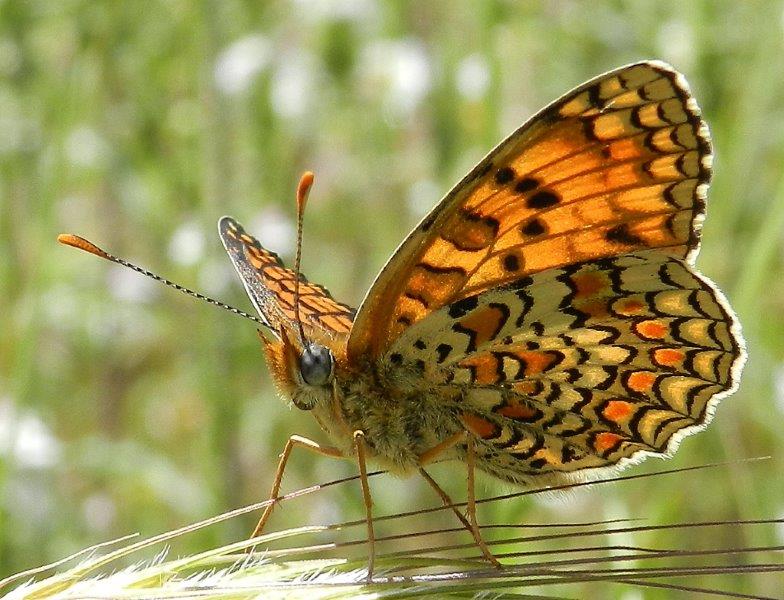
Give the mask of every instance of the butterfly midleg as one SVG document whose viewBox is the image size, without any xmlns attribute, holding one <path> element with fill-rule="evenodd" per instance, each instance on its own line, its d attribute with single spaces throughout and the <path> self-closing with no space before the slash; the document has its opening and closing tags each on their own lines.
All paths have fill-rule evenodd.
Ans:
<svg viewBox="0 0 784 600">
<path fill-rule="evenodd" d="M 468 529 L 486 560 L 500 569 L 500 564 L 490 551 L 482 537 L 477 523 L 476 516 L 474 482 L 475 453 L 473 437 L 471 433 L 464 430 L 448 438 L 421 455 L 419 461 L 420 465 L 419 472 L 441 498 L 444 505 L 450 507 L 464 526 Z M 428 473 L 424 470 L 423 466 L 431 462 L 448 450 L 463 442 L 467 443 L 467 454 L 466 459 L 468 470 L 467 482 L 468 486 L 468 498 L 467 509 L 468 519 L 457 509 L 449 496 Z"/>
<path fill-rule="evenodd" d="M 360 481 L 362 489 L 363 499 L 365 505 L 368 540 L 368 566 L 367 581 L 371 582 L 373 573 L 375 557 L 375 538 L 372 517 L 372 501 L 369 487 L 366 463 L 365 444 L 365 433 L 360 430 L 356 430 L 353 435 L 355 450 L 360 476 Z"/>
<path fill-rule="evenodd" d="M 280 455 L 280 459 L 270 493 L 269 499 L 270 503 L 266 507 L 253 532 L 250 537 L 252 538 L 260 535 L 265 525 L 278 501 L 278 495 L 286 465 L 290 455 L 294 447 L 299 446 L 325 456 L 336 458 L 346 458 L 337 448 L 319 445 L 318 443 L 302 436 L 293 435 L 288 440 L 283 451 Z"/>
</svg>

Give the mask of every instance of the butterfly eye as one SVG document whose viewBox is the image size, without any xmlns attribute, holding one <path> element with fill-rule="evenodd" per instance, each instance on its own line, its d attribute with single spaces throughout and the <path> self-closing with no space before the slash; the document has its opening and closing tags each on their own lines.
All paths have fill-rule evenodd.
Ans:
<svg viewBox="0 0 784 600">
<path fill-rule="evenodd" d="M 306 345 L 300 358 L 300 372 L 303 379 L 308 385 L 315 386 L 319 386 L 328 383 L 332 375 L 334 361 L 331 353 L 329 349 L 319 344 L 314 343 Z"/>
</svg>

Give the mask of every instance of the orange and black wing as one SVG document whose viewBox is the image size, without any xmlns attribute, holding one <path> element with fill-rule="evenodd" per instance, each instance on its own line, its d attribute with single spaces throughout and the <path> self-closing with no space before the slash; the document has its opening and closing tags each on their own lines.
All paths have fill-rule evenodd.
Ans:
<svg viewBox="0 0 784 600">
<path fill-rule="evenodd" d="M 707 129 L 683 77 L 663 62 L 643 62 L 616 69 L 582 85 L 537 114 L 484 158 L 433 210 L 404 241 L 377 278 L 358 311 L 348 343 L 349 361 L 381 360 L 402 332 L 444 306 L 549 269 L 649 249 L 692 262 L 697 252 L 711 162 L 711 149 Z"/>
<path fill-rule="evenodd" d="M 294 303 L 295 273 L 285 267 L 277 255 L 263 248 L 255 238 L 247 234 L 241 226 L 231 217 L 223 217 L 219 222 L 219 235 L 236 269 L 255 308 L 274 334 L 280 337 L 280 329 L 284 327 L 290 331 L 297 332 Z M 300 314 L 305 332 L 309 339 L 320 341 L 345 338 L 352 327 L 353 310 L 348 306 L 334 300 L 324 287 L 309 282 L 300 275 L 299 299 Z"/>
<path fill-rule="evenodd" d="M 720 399 L 736 389 L 745 356 L 740 328 L 726 300 L 710 281 L 694 272 L 685 261 L 656 250 L 646 250 L 542 271 L 445 306 L 405 330 L 392 344 L 382 363 L 386 370 L 396 369 L 397 378 L 408 372 L 412 383 L 451 399 L 464 426 L 482 441 L 478 446 L 480 468 L 518 484 L 535 479 L 628 464 L 649 455 L 670 455 L 683 437 L 707 426 Z"/>
</svg>

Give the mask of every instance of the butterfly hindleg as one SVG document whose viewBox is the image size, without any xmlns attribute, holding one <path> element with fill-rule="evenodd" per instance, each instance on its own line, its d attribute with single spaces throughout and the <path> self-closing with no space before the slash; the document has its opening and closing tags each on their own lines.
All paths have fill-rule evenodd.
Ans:
<svg viewBox="0 0 784 600">
<path fill-rule="evenodd" d="M 419 472 L 441 498 L 445 506 L 451 507 L 453 511 L 461 522 L 473 536 L 476 543 L 486 560 L 496 567 L 501 569 L 501 565 L 492 554 L 482 536 L 477 523 L 474 479 L 475 457 L 474 441 L 471 433 L 464 430 L 450 437 L 446 440 L 422 454 L 419 460 L 420 465 Z M 467 486 L 468 490 L 467 497 L 467 518 L 457 509 L 449 496 L 428 473 L 424 470 L 423 466 L 431 462 L 448 450 L 461 443 L 466 443 L 467 447 L 466 461 L 467 465 Z"/>
<path fill-rule="evenodd" d="M 419 472 L 423 478 L 427 481 L 440 497 L 445 507 L 449 507 L 469 532 L 473 533 L 473 531 L 470 523 L 467 519 L 458 509 L 451 498 L 425 470 L 420 467 Z"/>
<path fill-rule="evenodd" d="M 475 483 L 475 443 L 473 435 L 467 433 L 467 450 L 466 454 L 467 474 L 467 515 L 471 526 L 471 530 L 476 542 L 484 555 L 491 564 L 499 569 L 503 567 L 496 558 L 491 553 L 481 535 L 477 521 L 476 510 Z"/>
<path fill-rule="evenodd" d="M 317 442 L 301 436 L 294 435 L 289 438 L 286 444 L 283 451 L 280 455 L 280 459 L 270 493 L 269 499 L 270 503 L 266 507 L 253 532 L 250 537 L 252 538 L 260 535 L 275 506 L 279 500 L 278 496 L 285 468 L 290 455 L 294 447 L 299 446 L 325 456 L 336 458 L 346 458 L 337 448 L 319 445 Z"/>
<path fill-rule="evenodd" d="M 353 435 L 354 444 L 358 467 L 360 475 L 360 480 L 366 512 L 366 519 L 368 539 L 368 565 L 367 582 L 372 581 L 375 557 L 375 538 L 372 517 L 372 501 L 369 487 L 366 462 L 365 441 L 365 433 L 361 430 L 356 430 Z"/>
</svg>

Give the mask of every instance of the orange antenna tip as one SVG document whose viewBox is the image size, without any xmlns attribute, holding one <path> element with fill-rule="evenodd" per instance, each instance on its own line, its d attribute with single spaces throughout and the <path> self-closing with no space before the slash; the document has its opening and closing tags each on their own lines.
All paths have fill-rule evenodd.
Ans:
<svg viewBox="0 0 784 600">
<path fill-rule="evenodd" d="M 59 243 L 77 248 L 105 259 L 110 259 L 110 255 L 91 242 L 79 236 L 72 234 L 59 234 L 57 239 Z"/>
<path fill-rule="evenodd" d="M 306 338 L 300 314 L 300 301 L 301 257 L 302 235 L 304 212 L 309 193 L 314 181 L 315 176 L 310 170 L 303 173 L 297 188 L 297 230 L 295 264 L 294 303 L 295 320 L 298 326 L 302 345 L 306 344 Z"/>
<path fill-rule="evenodd" d="M 313 184 L 315 176 L 313 172 L 307 170 L 301 177 L 300 181 L 297 188 L 297 204 L 298 212 L 300 213 L 304 212 L 305 205 L 307 201 L 308 195 Z"/>
<path fill-rule="evenodd" d="M 181 292 L 244 317 L 268 329 L 270 325 L 264 320 L 249 314 L 241 310 L 182 286 L 123 259 L 113 256 L 88 240 L 73 234 L 59 234 L 57 240 L 62 244 L 74 247 L 128 268 L 150 278 L 160 282 Z"/>
</svg>

